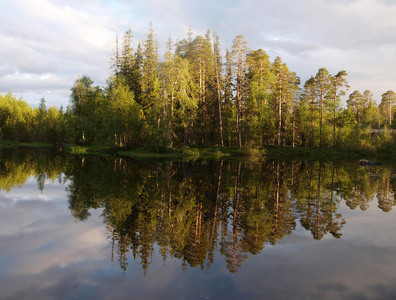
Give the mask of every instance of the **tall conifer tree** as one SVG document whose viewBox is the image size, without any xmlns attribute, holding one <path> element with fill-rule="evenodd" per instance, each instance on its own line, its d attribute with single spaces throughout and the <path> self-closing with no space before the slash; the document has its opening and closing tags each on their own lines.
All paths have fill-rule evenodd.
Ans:
<svg viewBox="0 0 396 300">
<path fill-rule="evenodd" d="M 242 112 L 247 96 L 245 92 L 246 82 L 246 56 L 249 52 L 246 41 L 245 41 L 243 36 L 239 35 L 240 36 L 236 36 L 233 42 L 232 52 L 234 69 L 235 77 L 235 96 L 236 118 L 237 147 L 242 148 L 242 141 L 241 122 Z"/>
</svg>

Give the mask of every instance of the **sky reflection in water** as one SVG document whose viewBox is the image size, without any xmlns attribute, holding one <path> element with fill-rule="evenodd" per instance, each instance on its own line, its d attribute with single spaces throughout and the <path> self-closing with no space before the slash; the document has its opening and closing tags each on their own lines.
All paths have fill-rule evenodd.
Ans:
<svg viewBox="0 0 396 300">
<path fill-rule="evenodd" d="M 314 240 L 310 232 L 302 228 L 298 220 L 292 233 L 279 240 L 275 246 L 266 243 L 263 250 L 257 255 L 248 254 L 236 273 L 230 273 L 223 256 L 216 251 L 214 262 L 209 268 L 182 266 L 183 261 L 168 255 L 165 264 L 156 245 L 151 258 L 151 263 L 144 277 L 139 259 L 134 260 L 129 253 L 127 270 L 123 272 L 115 260 L 113 265 L 111 259 L 112 252 L 102 215 L 104 209 L 90 210 L 91 216 L 84 222 L 76 221 L 70 212 L 66 188 L 70 182 L 63 183 L 47 180 L 43 192 L 38 191 L 36 178 L 32 177 L 20 188 L 14 188 L 10 192 L 0 191 L 0 299 L 202 299 L 375 299 L 394 299 L 396 295 L 396 218 L 394 209 L 387 213 L 379 209 L 374 199 L 366 211 L 352 210 L 342 201 L 338 210 L 346 221 L 342 231 L 343 236 L 338 240 L 327 234 L 319 241 Z"/>
</svg>

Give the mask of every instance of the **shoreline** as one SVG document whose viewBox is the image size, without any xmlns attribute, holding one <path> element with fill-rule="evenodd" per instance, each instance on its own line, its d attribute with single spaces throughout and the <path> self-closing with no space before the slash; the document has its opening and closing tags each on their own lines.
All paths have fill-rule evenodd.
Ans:
<svg viewBox="0 0 396 300">
<path fill-rule="evenodd" d="M 267 146 L 263 148 L 255 148 L 251 149 L 247 148 L 225 147 L 219 147 L 215 146 L 209 147 L 185 147 L 183 156 L 183 148 L 158 147 L 147 145 L 140 145 L 126 149 L 118 148 L 112 148 L 108 146 L 98 145 L 83 146 L 79 145 L 56 145 L 48 143 L 29 143 L 7 142 L 0 142 L 0 148 L 24 147 L 45 148 L 56 147 L 70 153 L 77 154 L 114 155 L 124 157 L 129 157 L 135 159 L 169 159 L 167 160 L 182 159 L 192 160 L 201 159 L 240 159 L 247 158 L 255 160 L 316 160 L 323 159 L 327 160 L 373 158 L 391 158 L 396 157 L 396 152 L 393 148 L 382 152 L 364 151 L 354 151 L 343 149 L 282 146 L 283 147 L 271 146 Z"/>
</svg>

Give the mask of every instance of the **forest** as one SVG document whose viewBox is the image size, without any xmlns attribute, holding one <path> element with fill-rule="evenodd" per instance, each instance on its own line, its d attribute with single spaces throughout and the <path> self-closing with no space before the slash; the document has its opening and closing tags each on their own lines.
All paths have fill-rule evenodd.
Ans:
<svg viewBox="0 0 396 300">
<path fill-rule="evenodd" d="M 206 147 L 215 146 L 253 149 L 269 146 L 314 147 L 379 152 L 389 149 L 395 142 L 392 133 L 396 125 L 394 118 L 396 93 L 390 90 L 383 93 L 379 105 L 373 98 L 373 94 L 369 90 L 361 91 L 355 90 L 347 96 L 349 88 L 346 71 L 341 70 L 336 74 L 330 74 L 324 66 L 302 84 L 298 76 L 277 56 L 272 62 L 266 50 L 250 50 L 243 36 L 236 36 L 231 47 L 222 54 L 219 35 L 209 31 L 203 36 L 189 32 L 187 38 L 174 42 L 169 38 L 163 58 L 159 58 L 159 48 L 157 36 L 151 24 L 144 41 L 135 43 L 131 29 L 126 30 L 120 37 L 117 33 L 110 69 L 112 73 L 104 86 L 96 86 L 88 75 L 78 76 L 71 88 L 69 105 L 65 108 L 47 107 L 44 95 L 38 107 L 33 109 L 22 98 L 18 99 L 11 93 L 0 95 L 0 141 L 37 142 L 48 142 L 56 144 L 99 145 L 128 148 L 138 145 L 153 145 L 158 151 L 162 147 Z M 347 107 L 342 106 L 341 99 L 345 95 Z"/>
</svg>

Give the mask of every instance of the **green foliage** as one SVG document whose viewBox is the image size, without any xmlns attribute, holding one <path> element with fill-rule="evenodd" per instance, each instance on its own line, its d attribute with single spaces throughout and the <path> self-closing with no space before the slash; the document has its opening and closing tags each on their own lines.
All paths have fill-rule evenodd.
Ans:
<svg viewBox="0 0 396 300">
<path fill-rule="evenodd" d="M 394 105 L 396 102 L 396 94 L 393 90 L 388 90 L 387 92 L 381 95 L 382 99 L 381 100 L 380 107 L 381 111 L 388 123 L 388 125 L 391 125 L 392 123 L 394 111 Z"/>
<path fill-rule="evenodd" d="M 106 92 L 107 96 L 106 98 L 107 104 L 103 109 L 103 123 L 104 127 L 102 135 L 109 144 L 116 147 L 127 147 L 139 141 L 141 130 L 143 126 L 142 115 L 142 110 L 140 106 L 134 99 L 134 95 L 130 90 L 123 77 L 120 76 L 110 79 L 109 86 Z"/>
<path fill-rule="evenodd" d="M 43 96 L 37 108 L 33 109 L 22 99 L 16 99 L 12 94 L 0 95 L 0 140 L 48 142 L 58 144 L 74 144 L 85 146 L 100 144 L 118 148 L 128 148 L 140 144 L 153 146 L 158 153 L 161 147 L 200 147 L 225 146 L 252 150 L 274 145 L 278 146 L 335 148 L 353 150 L 359 149 L 376 153 L 394 148 L 394 132 L 385 128 L 396 128 L 394 105 L 396 101 L 396 94 L 391 89 L 382 95 L 381 103 L 378 107 L 370 91 L 355 91 L 349 95 L 346 110 L 340 106 L 340 99 L 349 87 L 344 69 L 333 75 L 323 67 L 300 88 L 300 79 L 278 56 L 271 64 L 269 54 L 263 50 L 250 50 L 242 35 L 235 37 L 231 50 L 222 55 L 219 38 L 215 32 L 212 40 L 210 32 L 194 37 L 190 31 L 187 39 L 182 39 L 175 44 L 169 39 L 164 61 L 160 60 L 156 34 L 151 23 L 146 38 L 135 46 L 131 29 L 126 30 L 120 42 L 117 34 L 111 74 L 105 87 L 95 86 L 93 80 L 87 75 L 79 76 L 71 87 L 70 104 L 65 110 L 47 106 Z"/>
<path fill-rule="evenodd" d="M 0 140 L 27 141 L 31 141 L 31 136 L 33 125 L 33 112 L 27 103 L 27 102 L 21 99 L 18 99 L 10 93 L 4 95 L 0 95 Z"/>
</svg>

